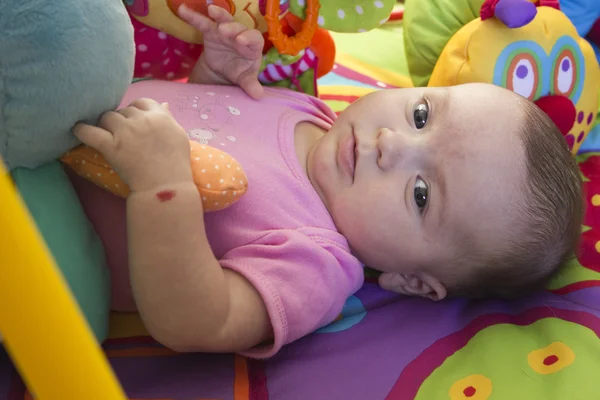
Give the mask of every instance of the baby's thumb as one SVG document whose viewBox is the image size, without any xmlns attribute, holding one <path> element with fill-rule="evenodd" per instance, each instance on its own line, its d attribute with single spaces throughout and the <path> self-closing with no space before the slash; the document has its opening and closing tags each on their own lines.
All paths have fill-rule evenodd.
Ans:
<svg viewBox="0 0 600 400">
<path fill-rule="evenodd" d="M 168 102 L 164 102 L 160 104 L 162 108 L 170 114 L 171 114 L 170 107 L 169 103 Z"/>
<path fill-rule="evenodd" d="M 264 89 L 262 85 L 259 81 L 256 75 L 249 73 L 241 76 L 239 80 L 238 85 L 251 97 L 256 100 L 260 100 L 264 95 Z"/>
</svg>

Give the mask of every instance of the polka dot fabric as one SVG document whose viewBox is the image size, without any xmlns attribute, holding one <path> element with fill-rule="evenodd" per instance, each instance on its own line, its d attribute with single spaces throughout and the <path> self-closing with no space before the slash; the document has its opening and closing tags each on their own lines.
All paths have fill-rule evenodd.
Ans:
<svg viewBox="0 0 600 400">
<path fill-rule="evenodd" d="M 138 21 L 130 15 L 131 20 L 134 28 L 134 38 L 136 45 L 136 53 L 134 75 L 137 78 L 147 78 L 167 80 L 176 80 L 187 78 L 201 53 L 203 49 L 202 45 L 187 43 L 154 28 L 148 26 Z"/>
<path fill-rule="evenodd" d="M 198 188 L 205 212 L 217 211 L 225 208 L 236 202 L 246 193 L 248 182 L 244 171 L 239 163 L 230 155 L 210 146 L 191 141 L 190 145 L 192 170 L 195 184 Z M 75 173 L 114 194 L 120 197 L 127 197 L 130 192 L 129 188 L 115 172 L 100 153 L 87 146 L 81 146 L 65 154 L 61 161 L 72 169 Z"/>
<path fill-rule="evenodd" d="M 365 32 L 375 28 L 387 21 L 396 2 L 395 0 L 364 0 L 342 1 L 330 1 L 321 1 L 321 7 L 319 11 L 318 24 L 320 27 L 337 32 Z M 290 10 L 295 14 L 303 17 L 306 4 L 306 0 L 290 0 L 289 5 Z"/>
</svg>

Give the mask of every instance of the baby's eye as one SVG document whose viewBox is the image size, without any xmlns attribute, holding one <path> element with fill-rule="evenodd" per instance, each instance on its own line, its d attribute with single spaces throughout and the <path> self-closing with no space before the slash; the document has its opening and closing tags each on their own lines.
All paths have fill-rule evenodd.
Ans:
<svg viewBox="0 0 600 400">
<path fill-rule="evenodd" d="M 425 182 L 421 178 L 417 177 L 414 187 L 414 198 L 415 202 L 421 213 L 422 213 L 427 205 L 428 197 L 428 188 Z"/>
<path fill-rule="evenodd" d="M 426 101 L 422 100 L 416 107 L 413 112 L 413 116 L 416 128 L 421 129 L 426 125 L 428 118 L 429 111 L 429 107 Z"/>
</svg>

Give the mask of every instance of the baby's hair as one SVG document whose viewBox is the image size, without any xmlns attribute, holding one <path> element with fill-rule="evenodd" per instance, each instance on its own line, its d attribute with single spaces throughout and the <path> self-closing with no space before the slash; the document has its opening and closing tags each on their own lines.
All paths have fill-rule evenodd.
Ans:
<svg viewBox="0 0 600 400">
<path fill-rule="evenodd" d="M 481 249 L 473 254 L 473 246 L 465 256 L 456 259 L 452 269 L 472 271 L 468 279 L 456 279 L 457 283 L 448 285 L 449 296 L 461 296 L 473 298 L 517 298 L 546 288 L 553 275 L 573 257 L 578 247 L 584 210 L 582 195 L 582 181 L 577 163 L 571 153 L 563 136 L 548 116 L 530 101 L 522 101 L 524 109 L 524 125 L 521 137 L 525 152 L 527 177 L 521 189 L 523 200 L 511 218 L 512 228 L 505 244 L 498 249 Z"/>
</svg>

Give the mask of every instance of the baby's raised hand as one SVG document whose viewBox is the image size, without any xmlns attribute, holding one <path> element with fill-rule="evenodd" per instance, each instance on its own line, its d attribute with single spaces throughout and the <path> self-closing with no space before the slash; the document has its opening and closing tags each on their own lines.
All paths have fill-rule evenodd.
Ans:
<svg viewBox="0 0 600 400">
<path fill-rule="evenodd" d="M 204 50 L 190 77 L 190 82 L 194 83 L 217 84 L 233 84 L 238 86 L 253 98 L 260 98 L 263 93 L 263 88 L 258 79 L 261 64 L 264 41 L 262 34 L 257 29 L 250 29 L 238 22 L 234 21 L 232 15 L 222 8 L 214 5 L 208 7 L 208 17 L 194 11 L 182 4 L 178 11 L 180 17 L 194 27 L 203 33 Z"/>
<path fill-rule="evenodd" d="M 73 132 L 83 143 L 99 151 L 133 192 L 138 192 L 158 189 L 164 186 L 188 182 L 192 182 L 192 173 L 190 163 L 190 146 L 186 132 L 173 118 L 166 103 L 160 104 L 150 99 L 138 99 L 125 108 L 115 112 L 107 112 L 101 118 L 97 127 L 80 123 L 75 126 Z"/>
</svg>

